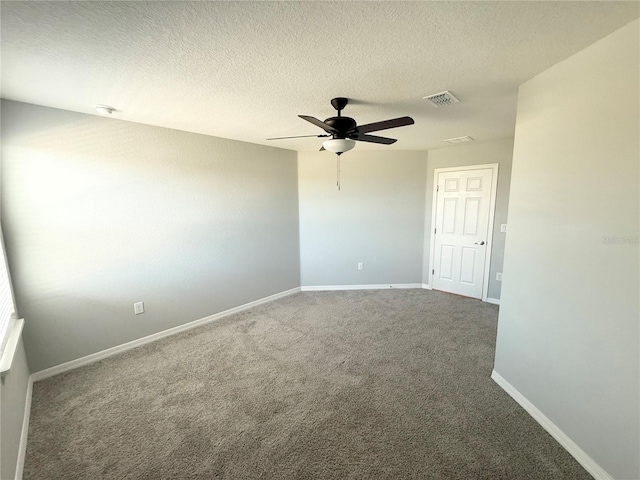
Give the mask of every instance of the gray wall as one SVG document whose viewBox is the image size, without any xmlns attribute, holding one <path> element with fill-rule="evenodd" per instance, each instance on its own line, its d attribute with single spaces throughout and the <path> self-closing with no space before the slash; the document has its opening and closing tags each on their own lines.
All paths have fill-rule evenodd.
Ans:
<svg viewBox="0 0 640 480">
<path fill-rule="evenodd" d="M 303 286 L 421 283 L 423 227 L 426 167 L 426 152 L 388 151 L 358 151 L 358 147 L 343 155 L 341 163 L 342 190 L 336 189 L 336 156 L 326 152 L 301 152 L 298 156 L 301 261 L 301 281 Z M 357 270 L 357 262 L 364 262 L 364 270 Z"/>
<path fill-rule="evenodd" d="M 29 377 L 30 373 L 22 341 L 20 341 L 17 348 L 11 370 L 6 375 L 4 381 L 0 387 L 0 479 L 14 479 L 16 470 L 18 454 L 25 408 Z"/>
<path fill-rule="evenodd" d="M 18 308 L 26 322 L 24 338 L 31 369 L 36 371 L 299 286 L 299 244 L 296 152 L 8 101 L 2 101 L 2 217 L 7 251 Z M 146 314 L 133 315 L 133 302 L 145 301 Z"/>
<path fill-rule="evenodd" d="M 639 347 L 640 251 L 638 244 L 640 207 L 640 131 L 639 92 L 640 24 L 637 20 L 520 86 L 516 126 L 509 220 L 509 237 L 505 251 L 504 282 L 498 329 L 495 369 L 615 479 L 640 479 L 640 351 Z"/>
<path fill-rule="evenodd" d="M 507 222 L 507 218 L 513 146 L 513 138 L 508 138 L 431 150 L 428 153 L 428 160 L 426 194 L 423 269 L 423 283 L 430 284 L 430 244 L 432 227 L 431 220 L 433 199 L 434 169 L 472 165 L 495 163 L 499 164 L 498 180 L 491 255 L 490 277 L 488 293 L 489 298 L 501 299 L 501 282 L 496 281 L 496 272 L 502 272 L 506 233 L 500 233 L 500 225 Z"/>
</svg>

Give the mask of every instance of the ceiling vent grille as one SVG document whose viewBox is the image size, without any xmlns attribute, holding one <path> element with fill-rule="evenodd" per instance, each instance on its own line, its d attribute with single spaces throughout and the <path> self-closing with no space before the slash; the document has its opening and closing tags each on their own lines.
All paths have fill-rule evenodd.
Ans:
<svg viewBox="0 0 640 480">
<path fill-rule="evenodd" d="M 444 140 L 444 141 L 449 143 L 452 144 L 465 143 L 470 142 L 474 140 L 472 137 L 468 136 L 463 136 L 461 137 L 457 137 Z"/>
<path fill-rule="evenodd" d="M 454 104 L 460 101 L 452 94 L 448 91 L 442 92 L 424 97 L 423 98 L 430 102 L 436 109 L 442 106 L 446 106 Z"/>
</svg>

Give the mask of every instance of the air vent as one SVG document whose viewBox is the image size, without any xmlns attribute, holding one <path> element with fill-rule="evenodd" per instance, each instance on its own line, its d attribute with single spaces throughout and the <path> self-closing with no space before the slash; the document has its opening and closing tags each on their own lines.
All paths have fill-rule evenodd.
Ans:
<svg viewBox="0 0 640 480">
<path fill-rule="evenodd" d="M 451 105 L 460 102 L 452 93 L 448 91 L 444 91 L 439 93 L 424 97 L 423 98 L 430 102 L 435 108 Z"/>
<path fill-rule="evenodd" d="M 462 137 L 457 137 L 444 140 L 444 141 L 449 143 L 452 144 L 465 143 L 470 142 L 474 140 L 472 137 L 468 136 L 460 136 Z"/>
</svg>

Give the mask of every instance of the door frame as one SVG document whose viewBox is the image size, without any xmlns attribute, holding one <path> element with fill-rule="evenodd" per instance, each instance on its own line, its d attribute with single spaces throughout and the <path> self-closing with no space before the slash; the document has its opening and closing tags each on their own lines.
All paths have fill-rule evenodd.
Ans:
<svg viewBox="0 0 640 480">
<path fill-rule="evenodd" d="M 429 275 L 429 284 L 433 288 L 434 271 L 435 267 L 434 263 L 435 251 L 435 228 L 438 187 L 438 174 L 446 172 L 476 170 L 489 168 L 493 170 L 490 198 L 487 240 L 487 246 L 485 250 L 485 257 L 482 296 L 481 300 L 485 302 L 487 301 L 490 276 L 490 270 L 493 232 L 496 202 L 499 164 L 497 163 L 488 164 L 470 165 L 434 169 L 431 226 L 430 255 L 429 264 L 431 272 Z"/>
</svg>

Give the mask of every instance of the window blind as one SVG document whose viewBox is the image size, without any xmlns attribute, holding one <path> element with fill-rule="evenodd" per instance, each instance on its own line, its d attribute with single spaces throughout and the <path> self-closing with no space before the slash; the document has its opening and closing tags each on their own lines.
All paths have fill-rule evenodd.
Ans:
<svg viewBox="0 0 640 480">
<path fill-rule="evenodd" d="M 6 342 L 7 332 L 11 317 L 15 310 L 13 299 L 11 285 L 7 265 L 3 239 L 0 237 L 1 257 L 0 260 L 0 354 L 3 350 Z M 0 229 L 0 236 L 3 234 Z"/>
</svg>

